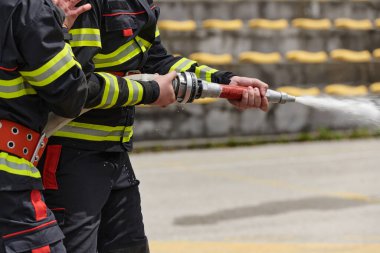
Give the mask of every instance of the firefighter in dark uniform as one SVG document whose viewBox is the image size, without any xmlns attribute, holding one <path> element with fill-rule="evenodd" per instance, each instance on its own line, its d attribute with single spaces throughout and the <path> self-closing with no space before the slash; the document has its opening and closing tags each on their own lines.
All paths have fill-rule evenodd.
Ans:
<svg viewBox="0 0 380 253">
<path fill-rule="evenodd" d="M 127 153 L 132 150 L 133 123 L 136 104 L 140 104 L 142 99 L 142 86 L 126 77 L 128 87 L 137 93 L 130 97 L 124 107 L 104 110 L 94 109 L 84 114 L 57 131 L 49 141 L 57 149 L 54 155 L 46 154 L 45 163 L 40 163 L 42 172 L 51 175 L 51 185 L 45 185 L 45 194 L 47 205 L 55 211 L 56 216 L 63 217 L 60 223 L 65 236 L 64 243 L 70 253 L 138 252 L 147 253 L 149 249 L 144 229 L 140 203 L 139 182 L 136 178 Z M 73 37 L 70 43 L 77 58 L 86 74 L 101 71 L 124 76 L 129 72 L 156 73 L 163 75 L 175 71 L 179 72 L 186 71 L 194 72 L 201 79 L 223 84 L 251 86 L 240 101 L 230 101 L 239 108 L 260 108 L 266 111 L 268 104 L 265 94 L 267 85 L 256 79 L 235 76 L 229 72 L 219 71 L 204 65 L 200 66 L 195 62 L 186 58 L 169 55 L 161 43 L 157 23 L 159 8 L 149 0 L 89 0 L 92 10 L 80 16 L 70 31 Z M 104 78 L 114 82 L 109 74 L 103 73 Z M 152 95 L 156 91 L 152 88 Z"/>
<path fill-rule="evenodd" d="M 19 0 L 0 1 L 0 177 L 0 253 L 21 252 L 66 252 L 62 242 L 63 236 L 52 213 L 46 206 L 40 192 L 42 189 L 41 176 L 31 160 L 39 140 L 43 140 L 41 133 L 43 128 L 46 123 L 49 110 L 66 117 L 73 117 L 79 114 L 86 100 L 88 92 L 84 74 L 80 69 L 79 64 L 72 56 L 70 47 L 64 43 L 61 27 L 62 15 L 49 1 Z"/>
<path fill-rule="evenodd" d="M 46 145 L 46 139 L 42 133 L 50 111 L 58 115 L 70 118 L 78 116 L 84 106 L 89 108 L 96 107 L 100 108 L 124 105 L 134 93 L 129 91 L 126 80 L 119 77 L 113 77 L 114 82 L 109 83 L 102 73 L 94 74 L 87 77 L 87 81 L 79 63 L 74 58 L 71 48 L 64 40 L 64 33 L 62 29 L 63 13 L 56 8 L 50 0 L 9 0 L 0 2 L 0 165 L 0 253 L 31 252 L 35 253 L 66 252 L 62 243 L 63 235 L 52 212 L 47 207 L 41 194 L 43 187 L 40 173 L 35 166 Z M 158 86 L 157 82 L 142 83 L 142 101 L 152 101 L 152 94 L 147 98 L 146 93 L 151 94 L 152 87 Z M 49 174 L 44 178 L 49 181 Z M 144 85 L 150 88 L 144 90 Z M 171 87 L 170 81 L 167 87 Z"/>
</svg>

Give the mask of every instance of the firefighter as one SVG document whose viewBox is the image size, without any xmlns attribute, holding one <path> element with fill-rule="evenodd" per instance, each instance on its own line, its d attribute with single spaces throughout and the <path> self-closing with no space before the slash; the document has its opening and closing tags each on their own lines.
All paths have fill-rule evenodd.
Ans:
<svg viewBox="0 0 380 253">
<path fill-rule="evenodd" d="M 61 28 L 62 14 L 48 1 L 18 0 L 0 1 L 0 143 L 0 252 L 66 252 L 62 243 L 63 236 L 51 211 L 47 208 L 41 195 L 42 186 L 40 173 L 35 167 L 32 160 L 33 152 L 37 152 L 36 161 L 44 148 L 37 143 L 44 140 L 41 132 L 47 120 L 49 110 L 66 117 L 73 117 L 78 115 L 84 105 L 88 92 L 84 74 L 80 71 L 79 64 L 72 56 L 69 46 L 64 43 Z"/>
<path fill-rule="evenodd" d="M 61 217 L 60 223 L 65 236 L 64 243 L 70 253 L 81 253 L 128 252 L 145 253 L 150 251 L 144 229 L 140 200 L 139 183 L 135 176 L 128 154 L 132 150 L 133 128 L 135 105 L 141 103 L 141 85 L 134 81 L 126 78 L 128 87 L 137 93 L 128 100 L 125 107 L 109 109 L 95 109 L 84 114 L 57 131 L 49 142 L 56 151 L 51 153 L 47 152 L 44 161 L 40 163 L 40 169 L 49 176 L 44 192 L 48 206 L 53 209 L 57 217 Z M 230 101 L 238 108 L 259 108 L 266 111 L 269 103 L 265 97 L 267 85 L 256 79 L 236 76 L 229 72 L 220 71 L 197 63 L 186 58 L 169 55 L 161 43 L 157 23 L 159 8 L 149 0 L 90 0 L 93 9 L 79 17 L 70 32 L 73 38 L 70 44 L 85 73 L 104 72 L 103 76 L 113 82 L 110 73 L 121 76 L 137 72 L 167 74 L 174 78 L 174 72 L 191 71 L 204 80 L 223 84 L 251 86 L 240 101 Z M 160 81 L 163 76 L 159 76 L 156 80 Z"/>
<path fill-rule="evenodd" d="M 0 143 L 0 253 L 29 252 L 37 253 L 58 252 L 66 252 L 62 243 L 63 235 L 52 212 L 46 206 L 41 191 L 43 187 L 40 173 L 35 166 L 46 145 L 46 139 L 42 133 L 50 111 L 64 117 L 73 117 L 78 116 L 84 106 L 88 107 L 121 106 L 128 101 L 130 94 L 125 79 L 118 77 L 114 78 L 115 82 L 111 83 L 100 74 L 92 74 L 87 81 L 79 63 L 74 58 L 70 46 L 64 42 L 65 35 L 62 29 L 63 13 L 52 4 L 51 0 L 9 0 L 0 2 Z M 76 16 L 89 8 L 74 8 L 78 0 L 74 0 L 67 3 L 72 15 Z M 149 86 L 148 90 L 142 89 L 143 101 L 146 93 L 151 94 L 151 86 L 157 86 L 158 90 L 164 83 L 151 82 L 139 85 Z M 169 80 L 166 85 L 171 88 L 171 84 Z M 47 174 L 45 179 L 50 179 Z"/>
</svg>

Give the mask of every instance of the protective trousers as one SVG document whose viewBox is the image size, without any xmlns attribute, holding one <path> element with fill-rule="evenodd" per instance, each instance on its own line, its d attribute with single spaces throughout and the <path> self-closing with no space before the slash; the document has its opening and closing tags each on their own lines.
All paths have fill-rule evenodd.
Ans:
<svg viewBox="0 0 380 253">
<path fill-rule="evenodd" d="M 27 190 L 23 191 L 0 191 L 0 253 L 67 253 L 62 243 L 63 235 L 52 213 L 46 206 L 39 190 Z"/>
<path fill-rule="evenodd" d="M 138 186 L 139 182 L 135 177 L 127 152 L 108 152 L 84 150 L 58 145 L 49 145 L 41 163 L 44 185 L 46 189 L 44 193 L 47 204 L 55 214 L 65 236 L 64 243 L 69 253 L 113 253 L 148 253 L 149 251 L 147 239 L 145 235 L 141 207 L 140 195 Z"/>
</svg>

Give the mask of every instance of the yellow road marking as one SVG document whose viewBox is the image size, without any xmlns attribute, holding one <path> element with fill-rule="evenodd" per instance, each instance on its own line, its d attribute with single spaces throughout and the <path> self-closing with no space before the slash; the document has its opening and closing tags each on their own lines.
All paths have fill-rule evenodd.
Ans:
<svg viewBox="0 0 380 253">
<path fill-rule="evenodd" d="M 380 253 L 380 244 L 334 244 L 312 243 L 296 243 L 292 244 L 282 243 L 239 243 L 217 242 L 170 242 L 154 241 L 150 243 L 151 251 L 157 253 Z"/>
</svg>

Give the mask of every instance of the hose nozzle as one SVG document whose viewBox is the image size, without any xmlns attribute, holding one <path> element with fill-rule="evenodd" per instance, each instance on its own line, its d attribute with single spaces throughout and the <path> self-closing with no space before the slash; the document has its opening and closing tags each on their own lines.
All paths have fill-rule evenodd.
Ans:
<svg viewBox="0 0 380 253">
<path fill-rule="evenodd" d="M 295 102 L 297 97 L 289 95 L 287 93 L 275 91 L 270 89 L 268 89 L 266 95 L 267 98 L 270 103 L 277 103 L 284 104 L 288 102 Z"/>
</svg>

